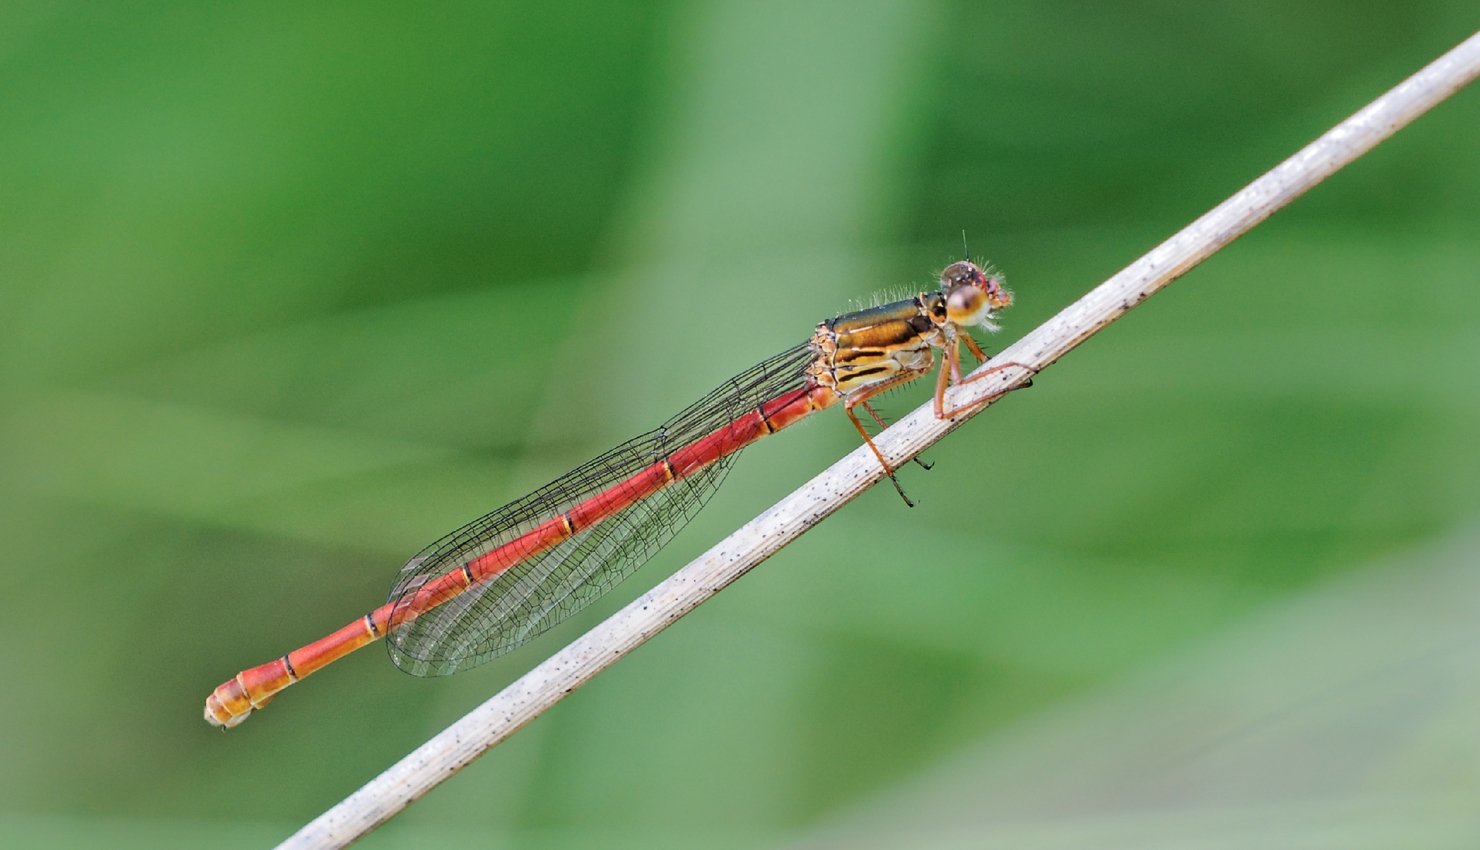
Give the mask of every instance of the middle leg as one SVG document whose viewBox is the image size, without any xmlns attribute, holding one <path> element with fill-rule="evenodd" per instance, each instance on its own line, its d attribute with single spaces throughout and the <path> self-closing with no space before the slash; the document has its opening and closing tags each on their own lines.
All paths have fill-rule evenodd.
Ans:
<svg viewBox="0 0 1480 850">
<path fill-rule="evenodd" d="M 881 430 L 889 428 L 889 424 L 865 401 L 859 403 L 880 426 Z M 928 471 L 933 468 L 933 464 L 928 464 L 920 460 L 918 456 L 910 459 L 926 471 Z"/>
</svg>

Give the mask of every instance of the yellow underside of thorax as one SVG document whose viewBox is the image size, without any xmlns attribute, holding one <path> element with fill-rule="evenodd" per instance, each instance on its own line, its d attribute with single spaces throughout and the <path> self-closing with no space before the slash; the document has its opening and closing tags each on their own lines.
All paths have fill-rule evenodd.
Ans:
<svg viewBox="0 0 1480 850">
<path fill-rule="evenodd" d="M 883 383 L 901 383 L 928 373 L 933 365 L 933 347 L 942 347 L 946 342 L 944 331 L 927 314 L 920 299 L 911 299 L 844 315 L 819 325 L 811 343 L 819 356 L 807 372 L 819 385 L 831 388 L 841 396 L 846 397 Z"/>
</svg>

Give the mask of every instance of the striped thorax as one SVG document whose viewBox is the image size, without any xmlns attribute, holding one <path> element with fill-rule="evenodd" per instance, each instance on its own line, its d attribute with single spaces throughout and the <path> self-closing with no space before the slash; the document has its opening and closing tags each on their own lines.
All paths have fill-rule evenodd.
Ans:
<svg viewBox="0 0 1480 850">
<path fill-rule="evenodd" d="M 844 398 L 866 395 L 884 385 L 902 384 L 928 373 L 934 366 L 933 349 L 945 349 L 954 343 L 961 328 L 975 326 L 996 332 L 995 311 L 1011 304 L 1011 297 L 998 277 L 991 277 L 969 260 L 950 265 L 941 275 L 941 290 L 921 293 L 913 298 L 841 315 L 819 324 L 810 342 L 816 357 L 807 374 L 816 385 L 828 388 Z"/>
</svg>

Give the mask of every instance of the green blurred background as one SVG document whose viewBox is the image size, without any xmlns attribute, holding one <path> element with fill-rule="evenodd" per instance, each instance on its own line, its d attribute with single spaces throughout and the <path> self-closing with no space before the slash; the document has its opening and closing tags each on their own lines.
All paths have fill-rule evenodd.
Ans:
<svg viewBox="0 0 1480 850">
<path fill-rule="evenodd" d="M 8 3 L 0 12 L 0 430 L 0 846 L 260 847 L 277 841 L 856 444 L 845 417 L 829 414 L 750 449 L 710 508 L 635 578 L 579 617 L 499 661 L 447 680 L 413 680 L 371 648 L 324 672 L 227 735 L 200 719 L 211 688 L 378 605 L 402 561 L 428 541 L 656 422 L 838 312 L 929 284 L 968 232 L 973 253 L 1003 268 L 1016 295 L 999 348 L 1480 26 L 1474 2 L 727 2 L 278 5 Z M 1436 109 L 928 453 L 936 469 L 901 471 L 916 510 L 878 487 L 427 797 L 364 843 L 364 847 L 1187 846 L 1473 846 L 1480 837 L 1480 383 L 1480 88 Z M 885 403 L 896 417 L 929 393 L 916 386 Z"/>
</svg>

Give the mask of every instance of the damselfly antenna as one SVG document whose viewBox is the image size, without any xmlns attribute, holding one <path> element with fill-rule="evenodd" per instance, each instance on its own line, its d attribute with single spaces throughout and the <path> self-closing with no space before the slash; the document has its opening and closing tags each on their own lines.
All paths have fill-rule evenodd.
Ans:
<svg viewBox="0 0 1480 850">
<path fill-rule="evenodd" d="M 966 232 L 963 228 L 962 234 L 963 240 L 963 250 L 965 255 L 964 257 L 965 261 L 970 262 L 969 248 L 967 246 Z"/>
</svg>

